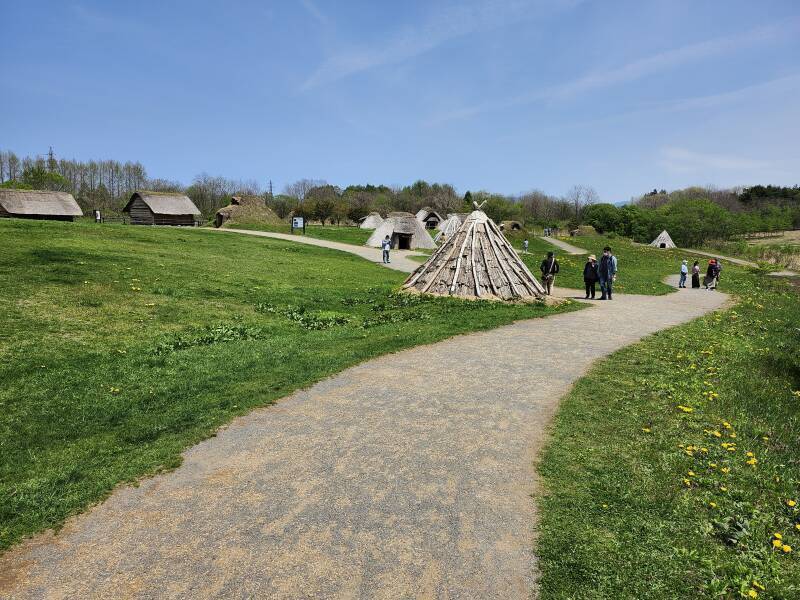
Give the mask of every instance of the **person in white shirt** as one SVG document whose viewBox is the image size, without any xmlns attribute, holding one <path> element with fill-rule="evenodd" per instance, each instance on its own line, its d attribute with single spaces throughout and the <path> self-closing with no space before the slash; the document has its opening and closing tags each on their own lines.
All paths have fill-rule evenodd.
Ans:
<svg viewBox="0 0 800 600">
<path fill-rule="evenodd" d="M 382 252 L 383 256 L 383 264 L 390 264 L 390 255 L 391 243 L 390 236 L 386 235 L 385 239 L 381 243 Z"/>
</svg>

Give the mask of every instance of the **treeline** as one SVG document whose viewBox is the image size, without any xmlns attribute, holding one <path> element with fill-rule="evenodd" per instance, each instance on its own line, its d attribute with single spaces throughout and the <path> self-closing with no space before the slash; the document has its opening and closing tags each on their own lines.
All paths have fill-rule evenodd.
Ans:
<svg viewBox="0 0 800 600">
<path fill-rule="evenodd" d="M 679 246 L 700 245 L 711 240 L 727 240 L 750 233 L 800 229 L 800 187 L 753 186 L 748 188 L 722 190 L 694 187 L 669 192 L 655 190 L 636 199 L 630 204 L 621 207 L 608 204 L 595 204 L 587 207 L 582 213 L 582 220 L 602 233 L 613 232 L 641 242 L 650 242 L 665 228 Z"/>
</svg>

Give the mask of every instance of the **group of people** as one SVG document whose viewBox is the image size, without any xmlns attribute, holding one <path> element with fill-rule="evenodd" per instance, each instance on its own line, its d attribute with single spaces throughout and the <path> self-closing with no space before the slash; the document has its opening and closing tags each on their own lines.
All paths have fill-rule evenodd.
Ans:
<svg viewBox="0 0 800 600">
<path fill-rule="evenodd" d="M 706 270 L 706 274 L 703 279 L 703 284 L 706 290 L 712 290 L 717 288 L 720 278 L 722 267 L 722 262 L 718 259 L 711 259 Z M 701 289 L 700 273 L 701 269 L 699 265 L 699 261 L 695 261 L 691 269 L 692 279 L 692 289 Z M 680 269 L 679 288 L 687 288 L 686 282 L 688 277 L 689 272 L 688 261 L 683 259 Z"/>
<path fill-rule="evenodd" d="M 618 261 L 611 248 L 607 245 L 603 250 L 600 260 L 598 261 L 595 255 L 589 255 L 583 273 L 586 294 L 585 299 L 596 299 L 596 285 L 599 284 L 601 295 L 600 300 L 612 300 L 613 286 L 618 270 Z M 546 257 L 540 265 L 542 280 L 547 295 L 551 295 L 556 275 L 559 273 L 560 268 L 553 252 L 548 252 Z"/>
</svg>

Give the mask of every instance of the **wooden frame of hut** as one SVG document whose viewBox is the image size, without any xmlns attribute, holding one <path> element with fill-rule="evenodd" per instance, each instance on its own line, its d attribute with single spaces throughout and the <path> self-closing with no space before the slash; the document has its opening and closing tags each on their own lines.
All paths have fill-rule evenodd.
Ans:
<svg viewBox="0 0 800 600">
<path fill-rule="evenodd" d="M 198 221 L 201 213 L 188 196 L 179 193 L 144 191 L 135 191 L 129 201 L 123 209 L 123 213 L 130 213 L 130 223 L 136 225 L 153 225 L 194 226 Z"/>
<path fill-rule="evenodd" d="M 387 217 L 375 230 L 366 243 L 367 246 L 380 247 L 387 234 L 390 238 L 394 249 L 406 250 L 419 248 L 432 249 L 436 247 L 432 238 L 424 226 L 413 214 L 404 212 L 391 212 Z"/>
<path fill-rule="evenodd" d="M 451 236 L 427 261 L 412 273 L 403 286 L 408 291 L 473 299 L 514 300 L 526 301 L 544 298 L 544 289 L 527 267 L 496 225 L 476 204 L 476 209 L 464 222 L 455 235 Z"/>
<path fill-rule="evenodd" d="M 81 209 L 71 194 L 64 192 L 37 190 L 0 189 L 0 218 L 18 218 L 46 220 L 73 221 L 75 217 L 81 217 L 83 214 Z"/>
</svg>

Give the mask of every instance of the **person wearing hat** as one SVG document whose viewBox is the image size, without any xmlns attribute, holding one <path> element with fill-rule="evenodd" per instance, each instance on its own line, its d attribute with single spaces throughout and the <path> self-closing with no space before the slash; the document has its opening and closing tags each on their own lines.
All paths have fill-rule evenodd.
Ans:
<svg viewBox="0 0 800 600">
<path fill-rule="evenodd" d="M 596 284 L 599 279 L 599 274 L 596 256 L 593 254 L 588 257 L 587 262 L 584 267 L 583 276 L 586 289 L 586 299 L 594 299 L 596 292 Z"/>
<path fill-rule="evenodd" d="M 559 273 L 559 265 L 552 251 L 547 253 L 547 257 L 541 263 L 540 267 L 543 282 L 547 295 L 551 295 L 555 277 L 555 275 Z"/>
<path fill-rule="evenodd" d="M 682 262 L 680 269 L 680 273 L 679 288 L 686 288 L 686 284 L 688 273 L 688 262 L 685 258 Z"/>
<path fill-rule="evenodd" d="M 716 286 L 717 269 L 715 260 L 711 259 L 709 262 L 706 275 L 704 278 L 704 283 L 706 290 L 713 290 Z"/>
</svg>

